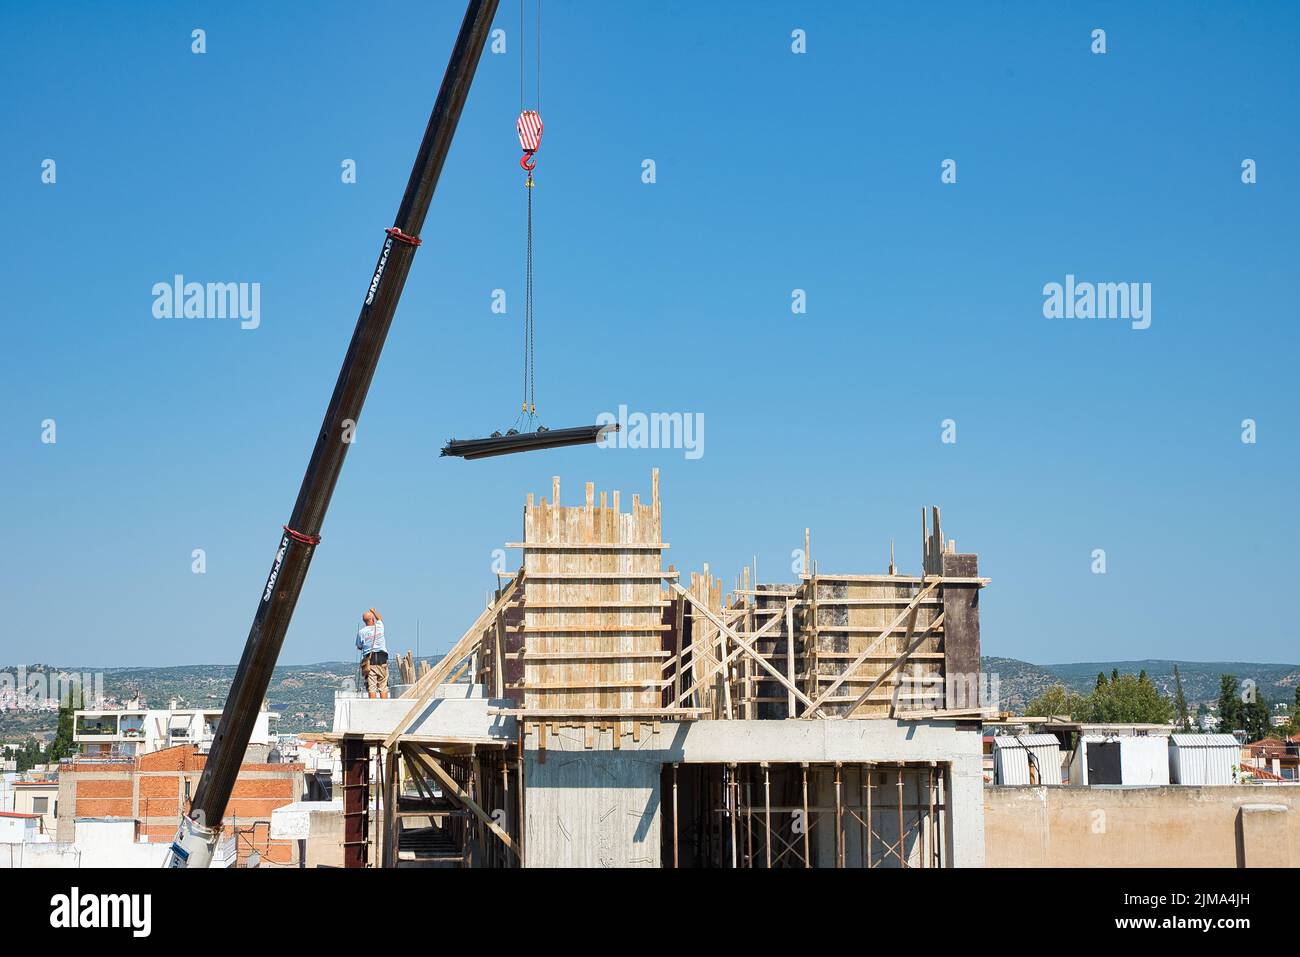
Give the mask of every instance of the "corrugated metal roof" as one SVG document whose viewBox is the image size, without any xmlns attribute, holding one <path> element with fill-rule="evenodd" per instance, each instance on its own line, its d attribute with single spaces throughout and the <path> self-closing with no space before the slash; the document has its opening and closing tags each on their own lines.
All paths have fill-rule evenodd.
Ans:
<svg viewBox="0 0 1300 957">
<path fill-rule="evenodd" d="M 1031 785 L 1031 757 L 1037 774 L 1035 783 L 1045 785 L 1061 785 L 1061 757 L 1058 738 L 1049 734 L 1031 735 L 1000 735 L 993 738 L 996 782 L 1003 785 Z"/>
<path fill-rule="evenodd" d="M 1018 747 L 1059 746 L 1059 739 L 1053 734 L 1024 734 L 1022 735 L 1002 735 L 994 736 L 992 740 L 995 747 Z"/>
<path fill-rule="evenodd" d="M 1198 747 L 1202 748 L 1215 747 L 1224 747 L 1238 749 L 1242 747 L 1231 734 L 1216 733 L 1210 734 L 1176 733 L 1170 735 L 1170 742 L 1177 747 Z"/>
</svg>

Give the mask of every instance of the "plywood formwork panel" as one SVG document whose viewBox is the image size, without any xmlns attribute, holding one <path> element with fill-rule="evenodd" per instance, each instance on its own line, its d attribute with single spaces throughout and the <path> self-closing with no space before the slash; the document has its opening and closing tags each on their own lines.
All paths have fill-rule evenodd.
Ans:
<svg viewBox="0 0 1300 957">
<path fill-rule="evenodd" d="M 932 686 L 943 682 L 943 626 L 932 627 L 944 608 L 939 588 L 917 606 L 914 631 L 909 632 L 906 621 L 883 634 L 925 585 L 910 577 L 891 582 L 889 575 L 873 581 L 819 574 L 812 580 L 815 602 L 812 636 L 814 665 L 819 693 L 829 687 L 865 651 L 871 654 L 849 674 L 823 706 L 828 715 L 844 715 L 856 699 L 908 648 L 915 636 L 930 631 L 909 657 L 906 664 L 889 675 L 853 713 L 854 717 L 868 718 L 889 716 L 900 681 L 905 684 L 897 703 L 902 710 L 921 705 L 918 699 L 933 695 Z"/>
<path fill-rule="evenodd" d="M 584 505 L 571 507 L 559 505 L 559 478 L 553 480 L 552 497 L 535 502 L 530 494 L 525 513 L 523 546 L 525 578 L 522 625 L 523 679 L 519 691 L 525 712 L 562 712 L 576 720 L 587 714 L 608 718 L 611 712 L 648 713 L 663 708 L 662 652 L 665 629 L 663 612 L 661 519 L 657 471 L 653 474 L 651 502 L 645 504 L 634 494 L 629 512 L 622 512 L 619 492 L 597 498 L 592 484 L 587 484 Z"/>
<path fill-rule="evenodd" d="M 760 628 L 776 616 L 777 622 L 756 644 L 757 649 L 776 669 L 802 687 L 801 676 L 807 672 L 803 643 L 799 639 L 799 625 L 803 616 L 802 605 L 796 604 L 787 616 L 786 609 L 789 602 L 799 602 L 803 591 L 801 586 L 782 584 L 757 585 L 747 600 L 754 608 L 753 621 L 755 628 Z M 796 716 L 797 708 L 793 695 L 774 678 L 760 671 L 754 678 L 754 718 L 779 720 Z"/>
<path fill-rule="evenodd" d="M 695 615 L 692 608 L 690 612 L 690 658 L 692 679 L 710 673 L 717 667 L 721 653 L 718 628 L 703 615 Z M 712 577 L 708 564 L 704 564 L 703 573 L 691 573 L 689 590 L 696 600 L 719 616 L 723 609 L 723 592 L 721 579 Z M 707 710 L 710 717 L 721 717 L 721 683 L 724 674 L 719 672 L 699 689 L 693 700 Z"/>
</svg>

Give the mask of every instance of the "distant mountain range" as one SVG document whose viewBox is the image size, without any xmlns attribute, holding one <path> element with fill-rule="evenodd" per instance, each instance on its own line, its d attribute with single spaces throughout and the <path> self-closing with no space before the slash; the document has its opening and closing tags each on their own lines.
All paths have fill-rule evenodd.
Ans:
<svg viewBox="0 0 1300 957">
<path fill-rule="evenodd" d="M 1113 670 L 1136 674 L 1144 670 L 1161 692 L 1171 697 L 1174 693 L 1174 667 L 1178 668 L 1187 700 L 1194 713 L 1198 704 L 1217 702 L 1221 674 L 1234 675 L 1238 680 L 1253 679 L 1263 700 L 1270 704 L 1294 701 L 1295 687 L 1300 681 L 1300 665 L 1239 662 L 1200 662 L 1151 659 L 1130 661 L 1086 662 L 1046 665 L 1037 665 L 1010 658 L 984 657 L 983 667 L 987 674 L 998 674 L 1000 699 L 1004 708 L 1022 713 L 1026 704 L 1051 685 L 1060 683 L 1072 690 L 1086 694 L 1094 688 L 1098 672 L 1110 675 Z"/>
<path fill-rule="evenodd" d="M 1026 703 L 1056 682 L 1085 694 L 1093 689 L 1098 672 L 1137 673 L 1144 669 L 1163 693 L 1173 696 L 1173 669 L 1177 665 L 1190 706 L 1217 701 L 1220 674 L 1234 674 L 1239 680 L 1254 679 L 1267 703 L 1292 702 L 1300 675 L 1300 665 L 1235 662 L 1201 662 L 1158 660 L 1092 662 L 1038 665 L 1010 658 L 987 657 L 982 660 L 985 673 L 997 676 L 1002 707 L 1023 713 Z M 150 707 L 165 708 L 173 698 L 185 707 L 220 708 L 235 671 L 235 666 L 194 665 L 156 668 L 61 669 L 79 673 L 103 671 L 105 695 L 118 704 L 138 694 Z M 357 674 L 355 662 L 336 661 L 304 665 L 278 665 L 267 694 L 271 708 L 281 714 L 279 729 L 285 733 L 327 729 L 332 721 L 334 693 Z M 0 741 L 17 741 L 32 735 L 43 738 L 53 735 L 57 718 L 54 712 L 0 711 Z M 27 665 L 28 672 L 47 668 L 43 665 Z M 15 674 L 16 666 L 3 666 L 0 670 Z"/>
</svg>

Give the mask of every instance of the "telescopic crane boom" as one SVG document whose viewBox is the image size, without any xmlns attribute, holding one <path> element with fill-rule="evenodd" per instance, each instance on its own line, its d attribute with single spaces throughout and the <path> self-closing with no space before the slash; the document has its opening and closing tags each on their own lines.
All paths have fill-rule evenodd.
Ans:
<svg viewBox="0 0 1300 957">
<path fill-rule="evenodd" d="M 183 821 L 168 858 L 169 867 L 205 867 L 210 863 L 226 808 L 319 537 L 324 519 L 414 255 L 424 222 L 500 0 L 470 0 L 393 228 L 388 228 L 344 361 L 288 524 L 284 527 L 220 721 L 187 817 Z"/>
</svg>

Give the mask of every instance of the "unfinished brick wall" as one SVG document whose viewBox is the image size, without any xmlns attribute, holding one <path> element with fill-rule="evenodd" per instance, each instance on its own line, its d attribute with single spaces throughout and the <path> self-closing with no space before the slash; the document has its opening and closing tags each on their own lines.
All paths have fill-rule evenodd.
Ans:
<svg viewBox="0 0 1300 957">
<path fill-rule="evenodd" d="M 59 818 L 70 822 L 78 818 L 134 818 L 139 838 L 154 843 L 169 843 L 175 835 L 181 815 L 188 810 L 188 799 L 198 784 L 206 759 L 188 744 L 148 754 L 129 762 L 102 763 L 79 760 L 63 767 L 61 777 Z M 236 835 L 239 864 L 243 864 L 255 849 L 268 863 L 288 865 L 297 863 L 297 843 L 270 839 L 271 812 L 301 798 L 304 786 L 304 766 L 300 764 L 246 764 L 242 765 L 225 815 L 223 838 Z M 72 827 L 60 827 L 60 840 L 72 840 Z"/>
</svg>

